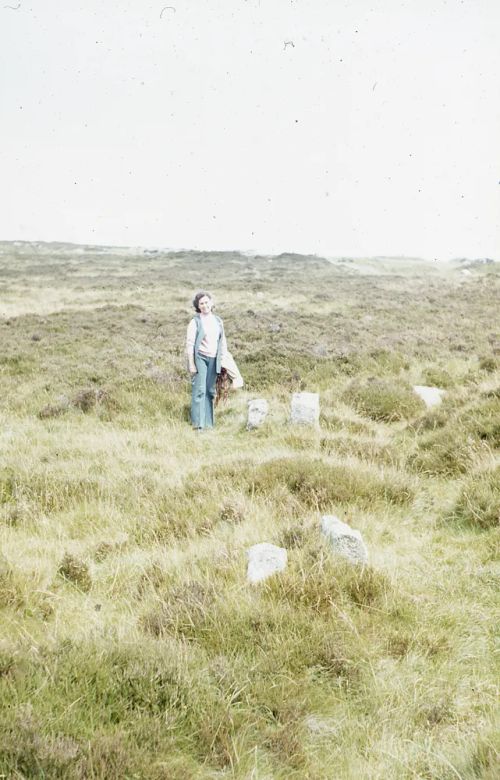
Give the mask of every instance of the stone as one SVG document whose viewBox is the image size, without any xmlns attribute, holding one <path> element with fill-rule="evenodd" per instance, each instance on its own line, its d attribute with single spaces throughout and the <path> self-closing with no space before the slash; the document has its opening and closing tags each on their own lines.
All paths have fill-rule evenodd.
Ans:
<svg viewBox="0 0 500 780">
<path fill-rule="evenodd" d="M 331 735 L 340 729 L 337 727 L 339 726 L 338 722 L 333 718 L 322 718 L 315 715 L 310 715 L 305 718 L 306 728 L 313 734 L 320 736 Z"/>
<path fill-rule="evenodd" d="M 299 424 L 317 426 L 319 425 L 319 394 L 308 392 L 298 392 L 292 394 L 291 409 L 291 422 L 295 424 Z"/>
<path fill-rule="evenodd" d="M 247 550 L 248 561 L 247 580 L 252 583 L 256 583 L 266 579 L 276 573 L 285 569 L 287 562 L 287 551 L 270 543 L 261 543 L 253 546 Z"/>
<path fill-rule="evenodd" d="M 264 422 L 268 412 L 268 402 L 264 399 L 253 399 L 248 402 L 248 411 L 247 430 L 252 430 L 259 427 Z"/>
<path fill-rule="evenodd" d="M 356 529 L 352 528 L 337 517 L 333 515 L 324 515 L 321 519 L 321 528 L 322 532 L 328 539 L 331 544 L 334 551 L 355 564 L 365 564 L 368 560 L 368 552 L 363 540 L 360 532 Z"/>
<path fill-rule="evenodd" d="M 441 404 L 443 397 L 446 393 L 446 391 L 437 387 L 417 385 L 413 387 L 414 392 L 422 399 L 428 408 L 431 408 L 437 405 Z"/>
</svg>

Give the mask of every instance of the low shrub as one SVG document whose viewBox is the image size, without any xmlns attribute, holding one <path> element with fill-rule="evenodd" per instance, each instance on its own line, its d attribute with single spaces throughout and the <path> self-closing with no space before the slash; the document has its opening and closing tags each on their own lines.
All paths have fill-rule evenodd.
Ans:
<svg viewBox="0 0 500 780">
<path fill-rule="evenodd" d="M 458 500 L 450 517 L 473 527 L 483 529 L 494 528 L 500 526 L 500 466 L 471 476 L 463 488 Z"/>
<path fill-rule="evenodd" d="M 352 381 L 343 395 L 343 400 L 347 403 L 351 404 L 360 412 L 375 420 L 388 422 L 412 418 L 420 412 L 424 407 L 423 401 L 416 395 L 411 386 L 399 380 L 385 380 L 373 378 L 366 380 L 356 380 Z"/>
<path fill-rule="evenodd" d="M 237 499 L 226 499 L 221 505 L 219 513 L 219 519 L 224 522 L 235 524 L 241 523 L 245 518 L 245 508 L 242 501 Z"/>
<path fill-rule="evenodd" d="M 83 561 L 77 557 L 66 552 L 58 568 L 58 574 L 66 580 L 74 584 L 84 592 L 88 592 L 92 586 L 92 580 L 88 565 Z"/>
<path fill-rule="evenodd" d="M 55 403 L 45 405 L 38 413 L 38 417 L 41 419 L 49 419 L 53 418 L 58 417 L 66 413 L 70 408 L 70 403 L 69 399 L 62 395 Z"/>
<path fill-rule="evenodd" d="M 46 734 L 40 719 L 35 717 L 29 704 L 18 708 L 18 712 L 2 730 L 2 750 L 0 756 L 0 771 L 6 777 L 25 777 L 42 778 L 49 777 L 55 780 L 78 780 L 82 777 L 80 760 L 82 756 L 81 744 L 77 740 L 63 734 Z M 12 769 L 16 772 L 11 774 Z"/>
<path fill-rule="evenodd" d="M 76 394 L 72 400 L 73 406 L 86 414 L 94 410 L 102 409 L 108 412 L 117 410 L 117 405 L 116 401 L 106 389 L 90 387 L 82 389 Z"/>
</svg>

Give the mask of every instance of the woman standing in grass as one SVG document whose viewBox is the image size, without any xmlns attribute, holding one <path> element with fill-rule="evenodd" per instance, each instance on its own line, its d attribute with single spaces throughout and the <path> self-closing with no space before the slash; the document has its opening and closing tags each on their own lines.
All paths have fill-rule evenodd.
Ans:
<svg viewBox="0 0 500 780">
<path fill-rule="evenodd" d="M 222 362 L 227 353 L 227 347 L 222 320 L 213 313 L 213 300 L 210 294 L 204 291 L 200 291 L 194 296 L 193 304 L 196 314 L 190 322 L 187 329 L 186 349 L 188 366 L 192 382 L 191 421 L 194 429 L 199 430 L 214 427 L 214 401 L 216 394 L 217 375 L 221 375 L 222 367 Z"/>
</svg>

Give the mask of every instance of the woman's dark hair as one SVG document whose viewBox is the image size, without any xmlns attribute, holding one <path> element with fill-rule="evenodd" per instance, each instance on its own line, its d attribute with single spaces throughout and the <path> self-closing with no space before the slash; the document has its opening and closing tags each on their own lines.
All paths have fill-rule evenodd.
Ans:
<svg viewBox="0 0 500 780">
<path fill-rule="evenodd" d="M 199 301 L 204 297 L 209 297 L 212 301 L 212 297 L 211 294 L 205 291 L 199 291 L 195 296 L 192 302 L 194 308 L 195 308 L 196 312 L 200 313 L 199 305 Z"/>
</svg>

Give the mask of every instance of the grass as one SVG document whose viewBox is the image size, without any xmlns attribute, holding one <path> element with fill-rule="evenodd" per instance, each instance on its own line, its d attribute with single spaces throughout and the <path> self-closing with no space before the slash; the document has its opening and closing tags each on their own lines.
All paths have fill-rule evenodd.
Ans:
<svg viewBox="0 0 500 780">
<path fill-rule="evenodd" d="M 15 778 L 184 780 L 188 778 L 416 778 L 492 780 L 499 772 L 495 641 L 499 542 L 499 343 L 492 326 L 497 312 L 498 268 L 489 264 L 465 280 L 458 267 L 413 260 L 326 260 L 295 255 L 251 258 L 234 253 L 135 253 L 69 246 L 0 243 L 0 267 L 3 278 L 0 322 L 0 775 Z M 216 295 L 232 350 L 246 380 L 246 387 L 217 412 L 217 428 L 200 438 L 190 430 L 182 343 L 193 291 L 208 284 Z M 362 532 L 370 553 L 369 566 L 352 568 L 332 554 L 320 531 L 320 514 L 333 512 Z M 288 568 L 257 587 L 246 584 L 246 548 L 266 540 L 288 550 Z M 321 414 L 319 431 L 289 425 L 290 393 L 301 390 L 320 392 Z M 255 396 L 267 398 L 271 411 L 263 428 L 246 432 L 246 402 Z M 442 405 L 428 411 L 410 388 L 415 384 L 435 385 L 448 391 Z"/>
</svg>

